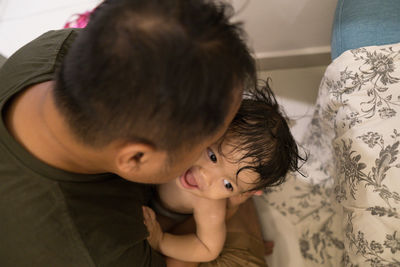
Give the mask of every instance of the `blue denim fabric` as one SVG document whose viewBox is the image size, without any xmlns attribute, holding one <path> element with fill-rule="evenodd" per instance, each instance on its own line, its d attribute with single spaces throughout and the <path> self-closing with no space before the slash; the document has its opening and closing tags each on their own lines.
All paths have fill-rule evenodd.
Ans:
<svg viewBox="0 0 400 267">
<path fill-rule="evenodd" d="M 347 50 L 366 46 L 390 44 L 400 42 L 400 0 L 338 0 L 333 25 L 331 45 L 331 54 L 333 60 Z"/>
</svg>

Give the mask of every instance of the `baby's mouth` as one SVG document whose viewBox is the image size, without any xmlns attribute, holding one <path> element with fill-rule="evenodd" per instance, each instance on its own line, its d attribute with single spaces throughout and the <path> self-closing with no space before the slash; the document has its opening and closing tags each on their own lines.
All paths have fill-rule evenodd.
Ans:
<svg viewBox="0 0 400 267">
<path fill-rule="evenodd" d="M 191 189 L 198 188 L 198 185 L 194 175 L 191 169 L 189 169 L 180 177 L 180 181 L 183 187 L 186 188 Z"/>
</svg>

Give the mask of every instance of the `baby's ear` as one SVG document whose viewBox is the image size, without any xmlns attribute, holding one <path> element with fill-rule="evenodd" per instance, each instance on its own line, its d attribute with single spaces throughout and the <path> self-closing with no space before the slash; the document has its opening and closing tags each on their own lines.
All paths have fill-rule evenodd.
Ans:
<svg viewBox="0 0 400 267">
<path fill-rule="evenodd" d="M 255 190 L 257 191 L 252 191 L 252 194 L 257 196 L 261 196 L 263 193 L 263 191 L 261 190 Z"/>
</svg>

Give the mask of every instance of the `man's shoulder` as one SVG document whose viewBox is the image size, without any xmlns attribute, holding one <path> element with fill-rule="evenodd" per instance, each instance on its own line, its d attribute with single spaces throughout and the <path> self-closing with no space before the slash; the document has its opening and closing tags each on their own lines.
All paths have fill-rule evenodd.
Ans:
<svg viewBox="0 0 400 267">
<path fill-rule="evenodd" d="M 41 57 L 43 61 L 48 61 L 52 57 L 56 56 L 61 50 L 62 46 L 64 46 L 67 41 L 68 44 L 70 40 L 71 44 L 82 29 L 62 29 L 60 30 L 52 30 L 44 33 L 33 40 L 29 42 L 16 51 L 6 62 L 4 66 L 5 68 L 9 64 L 20 60 L 24 61 L 31 58 L 37 58 Z"/>
<path fill-rule="evenodd" d="M 47 32 L 38 37 L 34 40 L 28 43 L 15 52 L 10 58 L 8 58 L 0 70 L 0 96 L 3 97 L 3 96 L 11 93 L 15 93 L 32 84 L 42 82 L 53 79 L 55 71 L 60 64 L 79 32 L 79 29 L 65 29 L 61 30 L 55 30 Z"/>
</svg>

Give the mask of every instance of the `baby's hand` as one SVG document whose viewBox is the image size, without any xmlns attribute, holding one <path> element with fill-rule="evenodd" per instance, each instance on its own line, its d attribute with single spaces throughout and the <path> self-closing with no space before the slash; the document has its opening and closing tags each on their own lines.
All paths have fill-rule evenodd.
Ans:
<svg viewBox="0 0 400 267">
<path fill-rule="evenodd" d="M 156 217 L 155 213 L 151 208 L 144 206 L 143 207 L 142 206 L 143 210 L 144 223 L 147 228 L 149 235 L 147 239 L 152 248 L 158 251 L 160 251 L 159 246 L 160 248 L 160 243 L 163 237 L 163 232 L 160 225 L 156 219 Z"/>
</svg>

